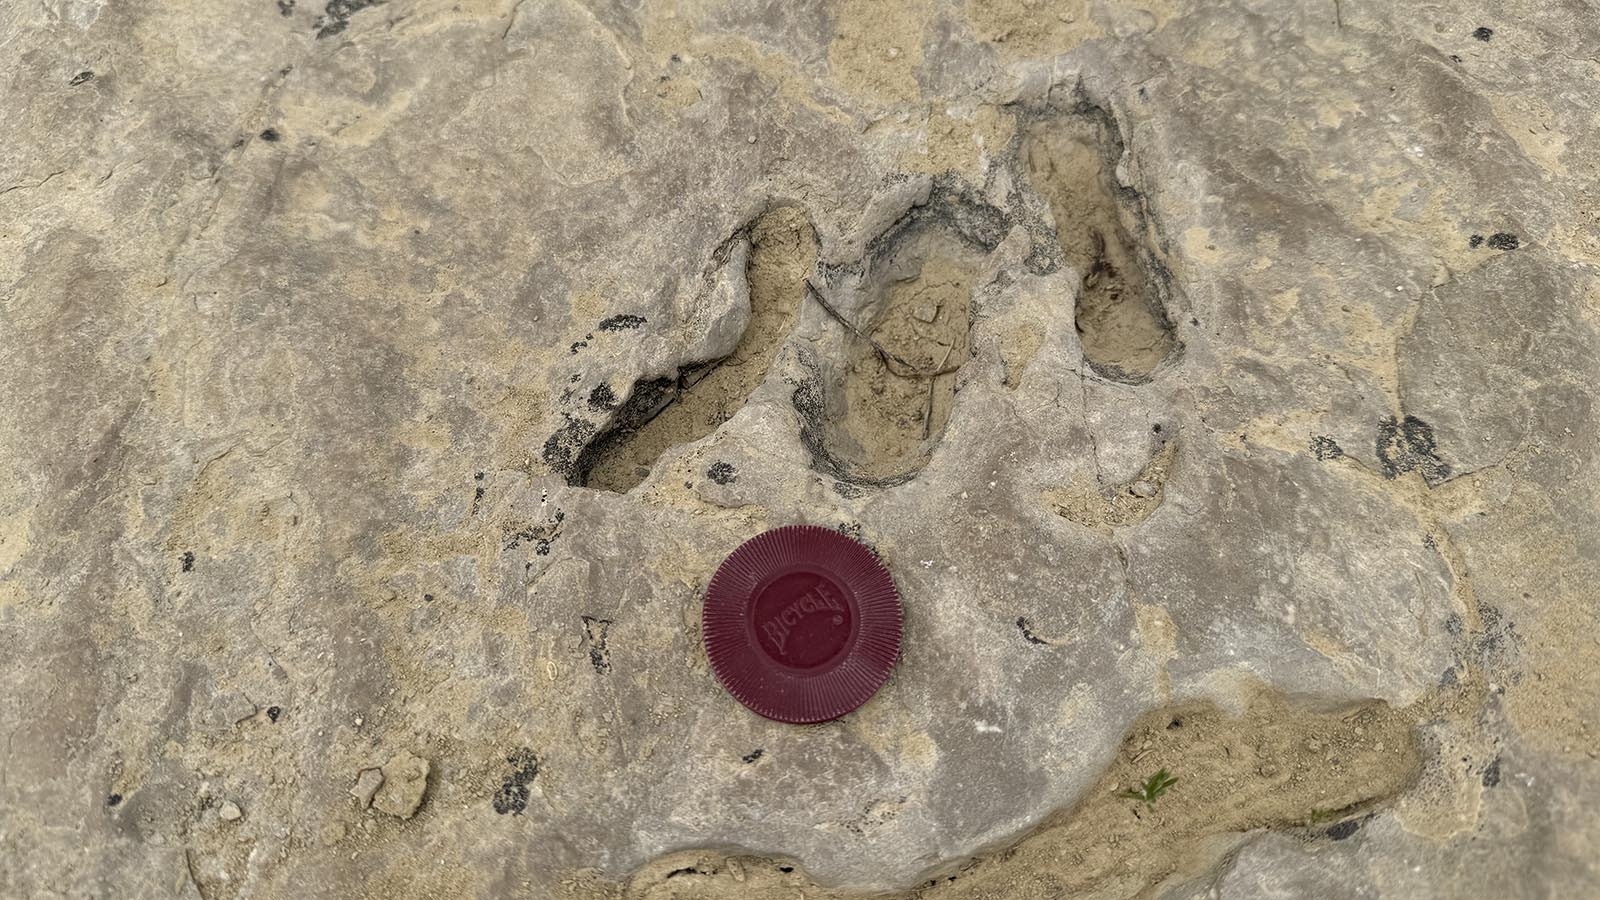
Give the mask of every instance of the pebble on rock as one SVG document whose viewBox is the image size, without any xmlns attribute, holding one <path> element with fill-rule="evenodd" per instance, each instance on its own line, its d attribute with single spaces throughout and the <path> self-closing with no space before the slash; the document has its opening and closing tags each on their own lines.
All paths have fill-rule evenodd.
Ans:
<svg viewBox="0 0 1600 900">
<path fill-rule="evenodd" d="M 382 782 L 372 804 L 378 810 L 400 818 L 409 818 L 415 814 L 422 802 L 426 787 L 430 765 L 429 761 L 417 756 L 406 750 L 402 750 L 381 767 Z"/>
<path fill-rule="evenodd" d="M 372 804 L 375 795 L 384 782 L 384 776 L 380 770 L 375 768 L 363 769 L 358 775 L 356 782 L 349 792 L 358 802 L 362 809 L 369 808 Z"/>
</svg>

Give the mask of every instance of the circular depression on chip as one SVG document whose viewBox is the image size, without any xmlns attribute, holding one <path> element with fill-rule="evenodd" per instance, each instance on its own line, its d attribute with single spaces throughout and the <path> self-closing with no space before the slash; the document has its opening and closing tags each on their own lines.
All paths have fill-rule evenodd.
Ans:
<svg viewBox="0 0 1600 900">
<path fill-rule="evenodd" d="M 899 656 L 903 609 L 891 576 L 878 558 L 864 545 L 828 528 L 800 525 L 772 529 L 745 542 L 724 560 L 714 575 L 703 603 L 702 636 L 712 669 L 723 686 L 744 705 L 764 717 L 788 723 L 815 723 L 837 718 L 859 707 L 883 685 Z"/>
</svg>

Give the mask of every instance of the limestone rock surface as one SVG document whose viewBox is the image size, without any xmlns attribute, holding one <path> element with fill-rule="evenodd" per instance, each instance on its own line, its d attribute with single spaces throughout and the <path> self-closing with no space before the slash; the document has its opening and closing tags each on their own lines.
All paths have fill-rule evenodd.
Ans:
<svg viewBox="0 0 1600 900">
<path fill-rule="evenodd" d="M 939 897 L 1600 897 L 1600 408 L 1600 12 L 1583 0 L 1132 0 L 639 3 L 616 0 L 29 0 L 0 6 L 0 708 L 0 895 L 22 897 L 852 897 L 869 890 Z M 800 728 L 756 718 L 718 687 L 699 644 L 699 601 L 718 562 L 750 535 L 791 522 L 838 528 L 881 554 L 905 601 L 904 657 L 883 691 L 842 720 Z M 350 802 L 352 777 L 401 749 L 372 794 L 379 817 Z M 1163 767 L 1179 780 L 1148 806 L 1120 793 Z M 249 813 L 220 823 L 213 796 Z"/>
</svg>

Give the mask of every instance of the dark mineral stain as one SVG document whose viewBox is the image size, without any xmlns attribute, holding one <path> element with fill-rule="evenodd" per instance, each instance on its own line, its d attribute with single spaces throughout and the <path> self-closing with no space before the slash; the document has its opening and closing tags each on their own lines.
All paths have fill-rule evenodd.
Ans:
<svg viewBox="0 0 1600 900">
<path fill-rule="evenodd" d="M 1039 645 L 1047 645 L 1051 643 L 1036 636 L 1031 630 L 1028 621 L 1025 617 L 1019 617 L 1016 621 L 1016 626 L 1021 634 L 1028 643 Z"/>
<path fill-rule="evenodd" d="M 520 814 L 525 810 L 529 796 L 529 786 L 537 776 L 540 764 L 538 757 L 529 748 L 520 748 L 507 756 L 506 761 L 513 768 L 495 793 L 492 803 L 494 810 L 499 814 Z"/>
<path fill-rule="evenodd" d="M 590 393 L 587 400 L 589 407 L 596 410 L 608 410 L 614 408 L 617 404 L 617 399 L 609 384 L 602 382 L 594 387 Z"/>
<path fill-rule="evenodd" d="M 587 341 L 576 341 L 570 345 L 569 349 L 570 355 L 575 355 L 582 349 L 588 346 Z"/>
<path fill-rule="evenodd" d="M 581 454 L 590 440 L 598 431 L 598 427 L 592 422 L 576 418 L 564 413 L 566 424 L 547 439 L 542 449 L 542 454 L 545 461 L 559 473 L 570 478 L 574 472 Z"/>
<path fill-rule="evenodd" d="M 1494 33 L 1492 28 L 1481 26 L 1472 31 L 1472 36 L 1478 40 L 1485 42 L 1490 41 Z"/>
<path fill-rule="evenodd" d="M 585 615 L 581 617 L 584 626 L 590 661 L 597 672 L 606 673 L 610 670 L 609 654 L 607 646 L 607 631 L 612 624 L 611 620 L 601 619 Z"/>
<path fill-rule="evenodd" d="M 752 764 L 759 760 L 764 754 L 764 749 L 758 748 L 741 757 L 744 763 Z"/>
<path fill-rule="evenodd" d="M 271 722 L 276 723 L 281 715 L 281 708 L 278 706 L 270 706 L 266 711 L 268 717 Z"/>
<path fill-rule="evenodd" d="M 1498 232 L 1489 237 L 1487 243 L 1490 248 L 1503 251 L 1510 251 L 1517 250 L 1520 246 L 1520 240 L 1517 235 L 1504 232 Z"/>
<path fill-rule="evenodd" d="M 1437 443 L 1431 426 L 1415 416 L 1408 415 L 1398 422 L 1393 416 L 1379 423 L 1377 431 L 1376 448 L 1384 476 L 1392 479 L 1405 472 L 1418 471 L 1429 485 L 1436 485 L 1450 478 L 1450 467 L 1437 456 Z"/>
<path fill-rule="evenodd" d="M 181 561 L 181 570 L 185 573 L 193 570 L 195 557 L 192 551 L 186 551 L 182 554 Z"/>
<path fill-rule="evenodd" d="M 485 476 L 484 472 L 479 471 L 474 474 L 474 480 L 478 481 L 482 481 Z"/>
<path fill-rule="evenodd" d="M 737 479 L 737 472 L 734 466 L 724 461 L 715 461 L 706 471 L 706 476 L 716 483 L 722 485 L 734 483 Z"/>
<path fill-rule="evenodd" d="M 124 797 L 119 793 L 110 793 L 106 799 L 106 805 L 109 807 L 114 807 L 121 803 Z"/>
<path fill-rule="evenodd" d="M 330 0 L 326 5 L 324 14 L 320 16 L 315 24 L 315 37 L 319 39 L 335 35 L 345 30 L 352 15 L 360 10 L 380 4 L 384 0 Z"/>
<path fill-rule="evenodd" d="M 684 867 L 672 870 L 666 874 L 663 880 L 666 880 L 685 875 L 700 875 L 704 874 L 699 869 L 692 867 Z"/>
<path fill-rule="evenodd" d="M 259 133 L 260 139 L 267 142 L 277 142 L 281 139 L 281 135 L 276 129 L 268 127 Z"/>
<path fill-rule="evenodd" d="M 564 511 L 557 509 L 548 523 L 541 527 L 525 527 L 511 533 L 502 550 L 512 550 L 525 541 L 534 542 L 536 555 L 547 556 L 553 543 L 560 535 L 560 525 L 565 516 Z"/>
<path fill-rule="evenodd" d="M 84 70 L 72 77 L 69 81 L 69 85 L 74 86 L 80 85 L 89 81 L 94 78 L 94 72 L 89 70 Z"/>
<path fill-rule="evenodd" d="M 1158 434 L 1162 432 L 1162 425 L 1159 423 L 1154 423 L 1152 426 L 1152 432 Z"/>
<path fill-rule="evenodd" d="M 840 496 L 847 499 L 853 499 L 861 497 L 864 492 L 859 486 L 847 482 L 837 481 L 833 485 L 834 491 Z"/>
<path fill-rule="evenodd" d="M 536 539 L 536 553 L 541 556 L 548 555 L 551 543 L 559 536 L 559 525 L 564 519 L 564 511 L 557 509 L 553 515 L 553 521 L 556 527 L 547 537 L 543 537 Z"/>
<path fill-rule="evenodd" d="M 1469 239 L 1469 247 L 1474 248 L 1480 247 L 1484 242 L 1485 238 L 1480 234 L 1472 234 Z"/>
<path fill-rule="evenodd" d="M 433 602 L 435 598 L 433 594 L 429 593 L 425 593 L 423 597 L 425 602 Z"/>
<path fill-rule="evenodd" d="M 1505 619 L 1498 607 L 1488 604 L 1480 604 L 1481 631 L 1470 642 L 1470 649 L 1479 659 L 1484 668 L 1503 674 L 1498 680 L 1497 693 L 1503 693 L 1505 682 L 1515 683 L 1522 678 L 1520 660 L 1523 640 L 1513 621 Z"/>
<path fill-rule="evenodd" d="M 616 332 L 638 328 L 647 323 L 647 319 L 641 316 L 628 314 L 621 314 L 609 317 L 601 321 L 598 326 L 601 331 Z"/>
<path fill-rule="evenodd" d="M 1500 783 L 1501 775 L 1500 759 L 1496 758 L 1487 766 L 1482 774 L 1481 782 L 1484 787 L 1489 788 L 1495 787 Z"/>
<path fill-rule="evenodd" d="M 1326 830 L 1325 834 L 1335 841 L 1341 841 L 1347 839 L 1356 833 L 1362 825 L 1362 821 L 1358 819 L 1353 819 L 1335 824 Z"/>
<path fill-rule="evenodd" d="M 1344 456 L 1343 450 L 1332 437 L 1317 434 L 1311 441 L 1310 448 L 1318 460 L 1324 461 L 1337 459 Z"/>
<path fill-rule="evenodd" d="M 276 5 L 281 15 L 287 17 L 291 15 L 296 5 L 296 0 L 277 0 Z"/>
</svg>

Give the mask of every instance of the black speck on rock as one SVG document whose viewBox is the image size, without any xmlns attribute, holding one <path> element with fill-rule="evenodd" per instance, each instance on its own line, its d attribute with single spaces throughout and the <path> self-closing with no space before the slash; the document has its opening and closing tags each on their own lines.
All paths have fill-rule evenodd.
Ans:
<svg viewBox="0 0 1600 900">
<path fill-rule="evenodd" d="M 286 17 L 291 16 L 296 4 L 296 0 L 277 0 L 277 7 L 281 15 Z"/>
<path fill-rule="evenodd" d="M 603 674 L 610 671 L 609 651 L 607 645 L 608 629 L 614 623 L 610 620 L 585 615 L 581 616 L 591 664 L 596 671 Z"/>
<path fill-rule="evenodd" d="M 1490 248 L 1503 251 L 1514 251 L 1520 247 L 1520 240 L 1517 235 L 1504 232 L 1498 232 L 1489 237 L 1487 243 Z"/>
<path fill-rule="evenodd" d="M 617 332 L 639 328 L 646 323 L 647 319 L 641 316 L 629 314 L 619 314 L 604 319 L 598 325 L 600 330 L 610 332 Z"/>
<path fill-rule="evenodd" d="M 832 485 L 833 489 L 838 495 L 847 499 L 853 499 L 861 497 L 864 492 L 860 486 L 842 481 L 837 481 Z"/>
<path fill-rule="evenodd" d="M 69 85 L 74 86 L 80 85 L 92 80 L 94 76 L 94 72 L 89 70 L 84 70 L 72 77 L 69 82 Z"/>
<path fill-rule="evenodd" d="M 715 461 L 706 471 L 707 477 L 717 484 L 725 485 L 737 482 L 737 471 L 734 466 L 724 461 Z"/>
<path fill-rule="evenodd" d="M 1480 41 L 1487 42 L 1492 39 L 1494 32 L 1492 28 L 1481 26 L 1472 31 L 1472 36 Z"/>
<path fill-rule="evenodd" d="M 1483 235 L 1479 234 L 1472 234 L 1469 239 L 1469 247 L 1476 249 L 1483 244 L 1485 239 Z"/>
<path fill-rule="evenodd" d="M 381 4 L 384 0 L 330 0 L 326 5 L 324 14 L 315 22 L 315 37 L 319 39 L 335 35 L 345 30 L 352 15 L 360 10 Z"/>
<path fill-rule="evenodd" d="M 281 713 L 281 708 L 278 706 L 270 706 L 266 712 L 268 717 L 271 722 L 276 723 L 280 717 Z"/>
<path fill-rule="evenodd" d="M 594 387 L 588 397 L 587 402 L 590 408 L 597 410 L 608 410 L 614 408 L 617 404 L 617 399 L 609 384 L 602 382 Z"/>
<path fill-rule="evenodd" d="M 494 795 L 492 803 L 494 810 L 499 814 L 521 814 L 526 808 L 529 795 L 528 785 L 536 778 L 540 765 L 538 757 L 529 748 L 520 748 L 507 756 L 507 763 L 513 768 Z"/>
<path fill-rule="evenodd" d="M 260 139 L 267 142 L 277 142 L 281 140 L 281 135 L 276 129 L 268 127 L 259 133 Z"/>
<path fill-rule="evenodd" d="M 1335 841 L 1341 841 L 1347 839 L 1356 833 L 1362 825 L 1362 821 L 1358 819 L 1353 819 L 1337 823 L 1326 830 L 1326 835 Z"/>
<path fill-rule="evenodd" d="M 758 748 L 741 757 L 744 763 L 752 764 L 759 760 L 764 754 L 764 749 Z"/>
<path fill-rule="evenodd" d="M 192 551 L 186 551 L 182 554 L 181 561 L 181 570 L 184 572 L 192 571 L 195 563 L 195 557 Z"/>
<path fill-rule="evenodd" d="M 598 426 L 591 422 L 564 414 L 567 423 L 547 439 L 542 448 L 542 455 L 546 463 L 570 480 L 575 473 L 580 454 L 598 431 Z"/>
<path fill-rule="evenodd" d="M 1336 459 L 1344 456 L 1343 450 L 1332 437 L 1322 435 L 1313 436 L 1310 447 L 1316 458 L 1324 461 Z"/>
<path fill-rule="evenodd" d="M 1437 454 L 1437 443 L 1431 425 L 1414 416 L 1408 415 L 1401 420 L 1391 417 L 1379 423 L 1376 441 L 1376 450 L 1384 476 L 1392 480 L 1400 474 L 1414 470 L 1419 472 L 1430 486 L 1444 482 L 1450 477 L 1451 469 Z"/>
<path fill-rule="evenodd" d="M 1023 637 L 1028 643 L 1038 645 L 1048 645 L 1050 642 L 1038 637 L 1031 631 L 1030 624 L 1025 617 L 1019 617 L 1016 621 L 1016 626 Z"/>
<path fill-rule="evenodd" d="M 113 792 L 106 797 L 106 805 L 109 807 L 114 807 L 121 803 L 124 797 L 119 793 Z"/>
</svg>

